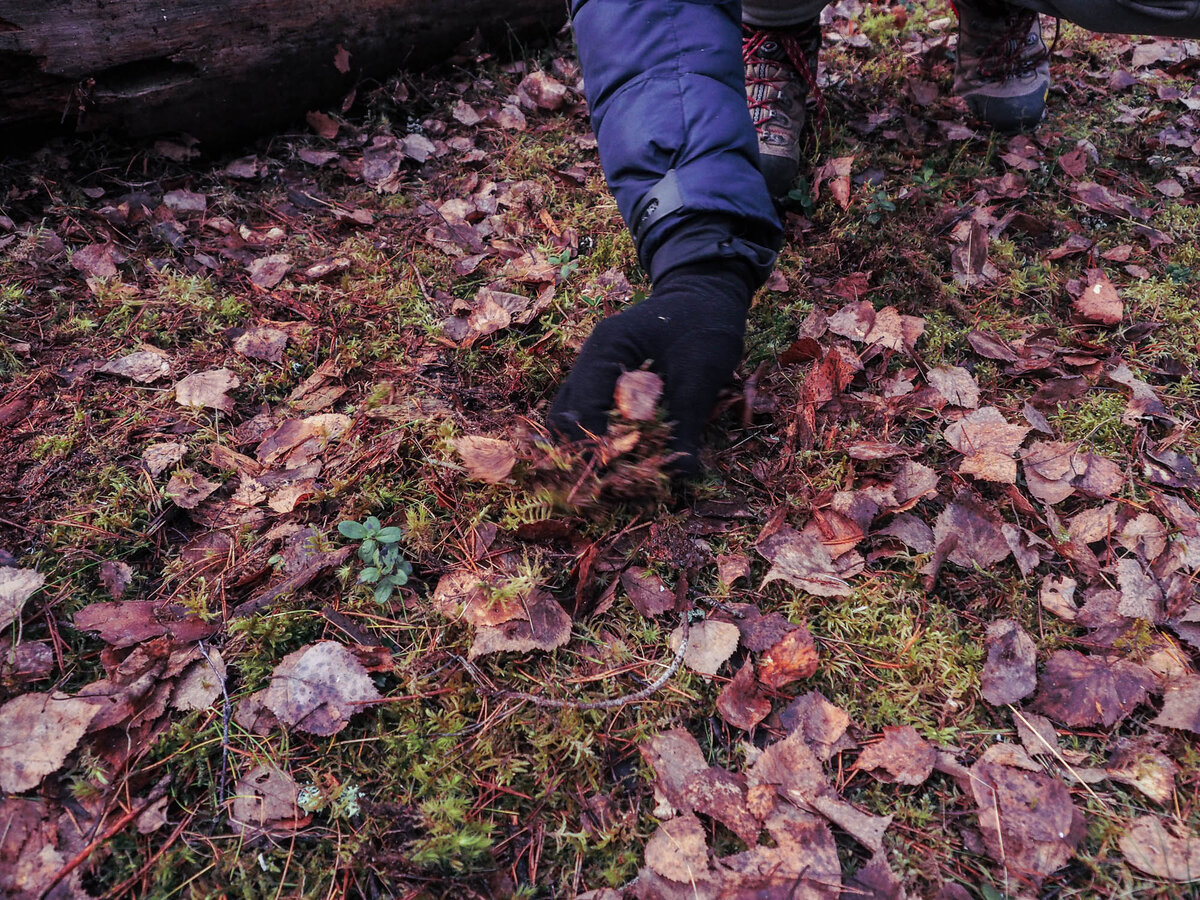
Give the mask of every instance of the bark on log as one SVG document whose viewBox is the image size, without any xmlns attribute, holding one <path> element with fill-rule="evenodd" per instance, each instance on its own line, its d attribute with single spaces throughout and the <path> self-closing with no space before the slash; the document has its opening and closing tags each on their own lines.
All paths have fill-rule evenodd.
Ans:
<svg viewBox="0 0 1200 900">
<path fill-rule="evenodd" d="M 0 0 L 0 149 L 23 130 L 56 127 L 78 130 L 114 128 L 136 136 L 184 131 L 211 144 L 269 130 L 337 100 L 361 78 L 376 78 L 443 59 L 478 27 L 484 35 L 508 37 L 555 30 L 565 20 L 565 0 L 493 3 L 488 0 L 341 0 L 27 0 Z M 335 62 L 341 46 L 349 53 L 349 72 L 341 72 Z"/>
</svg>

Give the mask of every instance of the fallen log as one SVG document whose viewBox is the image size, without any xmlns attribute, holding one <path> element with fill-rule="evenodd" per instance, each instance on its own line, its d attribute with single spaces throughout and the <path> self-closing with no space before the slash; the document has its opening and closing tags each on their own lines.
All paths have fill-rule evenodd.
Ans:
<svg viewBox="0 0 1200 900">
<path fill-rule="evenodd" d="M 338 100 L 362 78 L 381 78 L 402 69 L 414 69 L 442 59 L 475 31 L 502 40 L 552 32 L 565 20 L 564 0 L 494 3 L 483 0 L 344 0 L 338 3 L 295 0 L 0 0 L 0 152 L 9 139 L 31 130 L 60 129 L 79 131 L 113 129 L 135 136 L 182 132 L 212 144 L 265 132 Z"/>
</svg>

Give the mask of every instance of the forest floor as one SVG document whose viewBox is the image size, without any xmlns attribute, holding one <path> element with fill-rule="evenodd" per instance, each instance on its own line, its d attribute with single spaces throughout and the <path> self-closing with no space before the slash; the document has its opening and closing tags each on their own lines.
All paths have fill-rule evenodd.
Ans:
<svg viewBox="0 0 1200 900">
<path fill-rule="evenodd" d="M 370 85 L 291 132 L 215 157 L 181 140 L 59 139 L 0 165 L 0 894 L 12 898 L 539 897 L 1179 897 L 1200 891 L 1200 649 L 1198 451 L 1200 332 L 1200 48 L 1195 43 L 1098 37 L 1064 25 L 1055 46 L 1048 121 L 1025 137 L 987 134 L 950 94 L 955 26 L 948 7 L 841 2 L 830 9 L 821 80 L 828 114 L 812 141 L 813 168 L 790 198 L 780 268 L 755 300 L 744 364 L 710 431 L 701 478 L 674 486 L 660 473 L 665 425 L 643 415 L 653 378 L 629 378 L 610 440 L 586 454 L 547 445 L 539 423 L 589 329 L 648 288 L 600 171 L 569 42 L 504 60 L 470 48 L 441 69 Z"/>
</svg>

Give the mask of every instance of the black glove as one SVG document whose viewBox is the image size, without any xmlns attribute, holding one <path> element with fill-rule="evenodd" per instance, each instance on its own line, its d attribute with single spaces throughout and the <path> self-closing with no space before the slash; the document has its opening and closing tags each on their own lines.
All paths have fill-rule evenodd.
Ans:
<svg viewBox="0 0 1200 900">
<path fill-rule="evenodd" d="M 681 454 L 674 467 L 680 474 L 694 474 L 699 468 L 696 452 L 719 391 L 728 384 L 742 356 L 747 310 L 758 279 L 749 266 L 736 259 L 704 261 L 674 268 L 659 278 L 650 298 L 600 323 L 587 340 L 552 405 L 547 419 L 552 430 L 560 439 L 575 440 L 605 433 L 618 377 L 647 363 L 664 381 L 663 401 L 672 430 L 672 449 Z"/>
</svg>

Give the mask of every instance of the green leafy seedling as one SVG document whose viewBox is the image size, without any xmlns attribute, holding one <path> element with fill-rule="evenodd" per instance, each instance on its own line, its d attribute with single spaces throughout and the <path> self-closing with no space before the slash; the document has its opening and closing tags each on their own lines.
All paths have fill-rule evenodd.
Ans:
<svg viewBox="0 0 1200 900">
<path fill-rule="evenodd" d="M 402 530 L 394 526 L 383 527 L 378 517 L 369 516 L 362 523 L 348 519 L 338 524 L 338 532 L 348 539 L 361 542 L 357 555 L 365 565 L 358 577 L 358 583 L 374 585 L 374 600 L 381 605 L 386 604 L 395 589 L 406 584 L 412 571 L 412 565 L 401 556 L 398 544 L 403 536 Z"/>
</svg>

